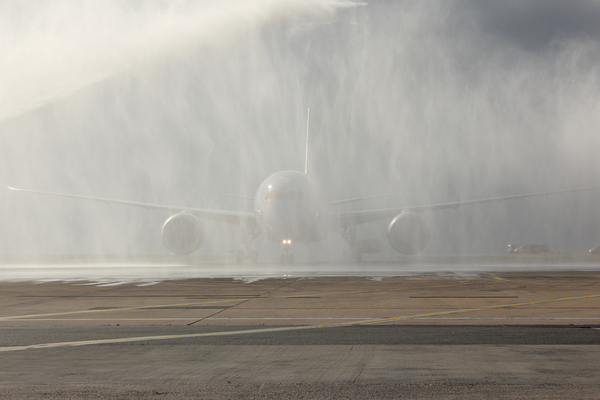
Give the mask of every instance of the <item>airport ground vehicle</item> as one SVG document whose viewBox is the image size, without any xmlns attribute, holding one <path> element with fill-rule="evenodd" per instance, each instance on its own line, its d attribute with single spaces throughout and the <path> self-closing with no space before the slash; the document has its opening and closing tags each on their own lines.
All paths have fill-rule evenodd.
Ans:
<svg viewBox="0 0 600 400">
<path fill-rule="evenodd" d="M 508 253 L 511 254 L 551 254 L 551 252 L 546 244 L 508 244 Z"/>
</svg>

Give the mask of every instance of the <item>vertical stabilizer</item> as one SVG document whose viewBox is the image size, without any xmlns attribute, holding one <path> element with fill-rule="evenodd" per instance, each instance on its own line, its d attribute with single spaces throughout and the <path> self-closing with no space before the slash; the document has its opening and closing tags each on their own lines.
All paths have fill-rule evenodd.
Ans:
<svg viewBox="0 0 600 400">
<path fill-rule="evenodd" d="M 308 168 L 309 148 L 309 129 L 310 113 L 310 109 L 308 109 L 307 112 L 307 118 L 306 139 L 305 160 L 305 167 L 304 172 L 307 176 L 308 172 Z"/>
</svg>

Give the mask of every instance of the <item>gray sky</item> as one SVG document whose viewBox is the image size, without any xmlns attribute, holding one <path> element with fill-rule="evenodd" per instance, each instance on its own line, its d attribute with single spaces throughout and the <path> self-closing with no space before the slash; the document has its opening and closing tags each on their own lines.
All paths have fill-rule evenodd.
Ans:
<svg viewBox="0 0 600 400">
<path fill-rule="evenodd" d="M 598 40 L 600 36 L 600 2 L 593 0 L 506 0 L 502 1 L 488 0 L 456 0 L 453 12 L 459 13 L 459 18 L 463 17 L 462 13 L 473 16 L 479 23 L 486 34 L 505 40 L 529 50 L 545 50 L 556 40 L 569 39 L 585 39 Z"/>
</svg>

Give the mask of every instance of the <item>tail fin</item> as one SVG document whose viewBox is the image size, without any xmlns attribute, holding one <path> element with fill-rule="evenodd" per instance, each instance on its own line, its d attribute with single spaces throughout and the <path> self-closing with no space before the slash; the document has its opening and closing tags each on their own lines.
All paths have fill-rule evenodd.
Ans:
<svg viewBox="0 0 600 400">
<path fill-rule="evenodd" d="M 307 121 L 306 140 L 305 160 L 305 167 L 304 172 L 307 176 L 308 172 L 308 167 L 309 147 L 309 129 L 310 113 L 310 109 L 308 109 L 307 112 Z"/>
</svg>

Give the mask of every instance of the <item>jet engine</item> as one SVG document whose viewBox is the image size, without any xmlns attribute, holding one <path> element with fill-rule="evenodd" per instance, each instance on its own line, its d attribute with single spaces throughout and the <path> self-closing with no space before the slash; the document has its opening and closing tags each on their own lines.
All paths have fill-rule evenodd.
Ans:
<svg viewBox="0 0 600 400">
<path fill-rule="evenodd" d="M 167 249 L 175 254 L 184 255 L 190 254 L 197 250 L 202 244 L 204 240 L 204 232 L 202 224 L 193 214 L 186 212 L 181 212 L 170 217 L 164 224 L 162 228 L 162 240 Z"/>
<path fill-rule="evenodd" d="M 390 244 L 394 250 L 402 254 L 409 255 L 416 254 L 425 248 L 430 238 L 430 232 L 423 219 L 418 215 L 414 213 L 404 211 L 397 215 L 391 222 L 388 228 L 388 239 Z"/>
</svg>

